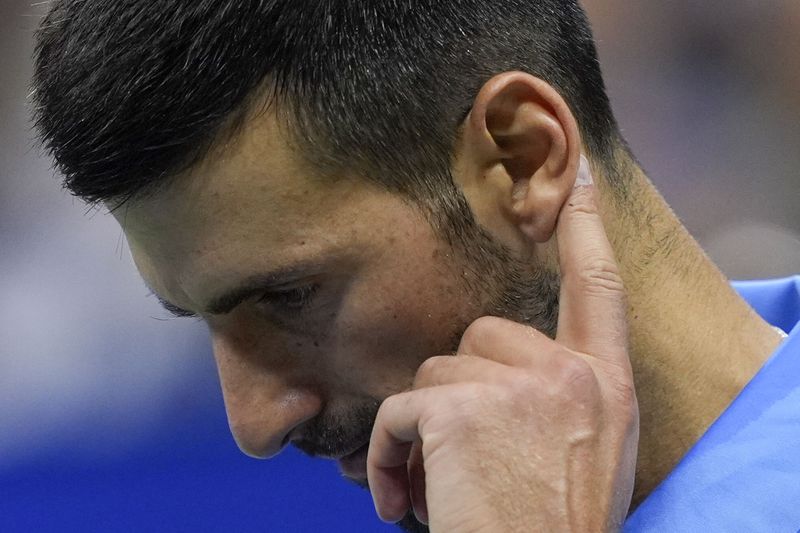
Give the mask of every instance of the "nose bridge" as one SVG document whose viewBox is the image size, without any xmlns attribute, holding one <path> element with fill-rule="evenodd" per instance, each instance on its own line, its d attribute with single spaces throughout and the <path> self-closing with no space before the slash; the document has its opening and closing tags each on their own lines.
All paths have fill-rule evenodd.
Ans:
<svg viewBox="0 0 800 533">
<path fill-rule="evenodd" d="M 320 412 L 322 404 L 319 394 L 306 385 L 298 385 L 297 372 L 284 362 L 276 365 L 276 360 L 284 360 L 285 354 L 268 353 L 269 348 L 255 343 L 239 342 L 234 336 L 221 332 L 212 332 L 213 350 L 218 369 L 227 415 L 231 431 L 240 449 L 249 456 L 260 458 L 272 457 L 281 451 L 293 430 Z"/>
</svg>

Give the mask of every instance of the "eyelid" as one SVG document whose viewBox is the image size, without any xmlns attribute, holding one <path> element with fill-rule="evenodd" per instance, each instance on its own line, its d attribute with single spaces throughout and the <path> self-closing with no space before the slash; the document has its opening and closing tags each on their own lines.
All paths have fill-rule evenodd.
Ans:
<svg viewBox="0 0 800 533">
<path fill-rule="evenodd" d="M 309 284 L 293 287 L 280 288 L 264 292 L 257 300 L 255 304 L 265 304 L 274 307 L 280 308 L 280 311 L 289 314 L 295 314 L 303 312 L 310 304 L 314 298 L 319 288 L 319 283 L 309 283 Z M 289 296 L 297 297 L 297 301 L 289 301 Z"/>
<path fill-rule="evenodd" d="M 176 306 L 170 304 L 164 306 L 166 310 L 176 317 L 181 318 L 196 318 L 200 316 L 196 313 L 191 311 L 185 310 Z"/>
<path fill-rule="evenodd" d="M 197 313 L 189 311 L 177 306 L 166 300 L 151 290 L 149 294 L 156 297 L 160 303 L 162 307 L 175 317 L 182 318 L 186 317 L 189 318 L 196 318 L 200 316 Z"/>
</svg>

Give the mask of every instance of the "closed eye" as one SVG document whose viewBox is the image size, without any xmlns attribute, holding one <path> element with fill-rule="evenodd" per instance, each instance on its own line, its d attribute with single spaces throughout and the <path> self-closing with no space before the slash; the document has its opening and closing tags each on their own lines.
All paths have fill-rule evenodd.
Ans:
<svg viewBox="0 0 800 533">
<path fill-rule="evenodd" d="M 289 314 L 299 314 L 309 307 L 313 300 L 319 288 L 319 284 L 311 284 L 299 287 L 283 290 L 275 290 L 266 292 L 255 302 L 257 306 L 268 306 L 273 311 L 283 312 Z"/>
<path fill-rule="evenodd" d="M 185 317 L 195 318 L 199 318 L 198 314 L 194 312 L 186 310 L 175 305 L 160 296 L 153 291 L 149 289 L 149 296 L 155 296 L 164 309 L 170 313 L 174 317 L 182 318 Z"/>
</svg>

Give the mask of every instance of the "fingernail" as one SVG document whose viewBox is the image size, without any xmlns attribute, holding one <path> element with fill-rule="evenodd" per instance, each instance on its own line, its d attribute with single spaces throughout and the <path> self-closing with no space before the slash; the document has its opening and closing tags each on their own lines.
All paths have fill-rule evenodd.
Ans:
<svg viewBox="0 0 800 533">
<path fill-rule="evenodd" d="M 579 166 L 577 175 L 574 186 L 575 188 L 583 186 L 591 186 L 594 184 L 590 166 L 587 158 L 582 154 L 581 154 L 579 162 Z"/>
</svg>

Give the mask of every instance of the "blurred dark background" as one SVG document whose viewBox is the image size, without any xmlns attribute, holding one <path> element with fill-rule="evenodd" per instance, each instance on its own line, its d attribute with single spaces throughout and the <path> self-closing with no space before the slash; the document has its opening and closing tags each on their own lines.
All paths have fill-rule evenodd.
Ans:
<svg viewBox="0 0 800 533">
<path fill-rule="evenodd" d="M 90 211 L 62 191 L 47 159 L 38 152 L 29 120 L 26 98 L 31 71 L 32 33 L 47 4 L 0 0 L 0 305 L 0 531 L 393 531 L 376 520 L 367 494 L 341 480 L 333 464 L 307 460 L 291 451 L 268 463 L 248 459 L 238 452 L 229 434 L 205 330 L 201 324 L 168 318 L 137 277 L 117 223 L 104 212 Z M 589 0 L 585 4 L 594 25 L 609 92 L 623 130 L 643 166 L 692 233 L 729 276 L 740 280 L 800 273 L 800 171 L 800 3 L 795 0 L 705 2 L 698 0 L 659 1 Z"/>
</svg>

